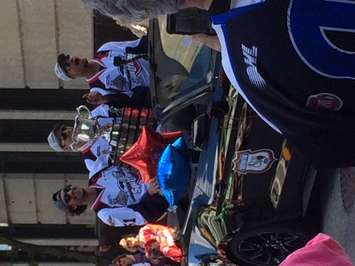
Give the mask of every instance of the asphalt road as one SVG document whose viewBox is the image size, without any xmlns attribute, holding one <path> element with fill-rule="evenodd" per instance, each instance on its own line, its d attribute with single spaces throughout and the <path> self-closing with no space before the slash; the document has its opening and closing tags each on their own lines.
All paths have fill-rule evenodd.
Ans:
<svg viewBox="0 0 355 266">
<path fill-rule="evenodd" d="M 354 208 L 355 194 L 355 167 L 351 168 L 346 168 L 322 172 L 318 174 L 321 179 L 321 202 L 322 224 L 322 230 L 334 238 L 343 246 L 347 253 L 355 263 L 355 212 Z"/>
</svg>

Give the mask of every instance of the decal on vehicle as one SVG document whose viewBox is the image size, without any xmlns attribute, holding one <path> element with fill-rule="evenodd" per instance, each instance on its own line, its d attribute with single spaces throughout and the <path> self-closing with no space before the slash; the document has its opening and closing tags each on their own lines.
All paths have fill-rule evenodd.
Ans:
<svg viewBox="0 0 355 266">
<path fill-rule="evenodd" d="M 306 106 L 314 110 L 321 110 L 325 109 L 333 111 L 337 111 L 341 109 L 343 105 L 343 101 L 337 96 L 333 94 L 329 93 L 321 93 L 313 95 L 312 95 L 308 97 L 306 102 Z"/>
<path fill-rule="evenodd" d="M 267 171 L 272 167 L 273 163 L 276 159 L 274 153 L 271 149 L 261 149 L 253 151 L 250 149 L 247 150 L 237 151 L 233 160 L 232 159 L 233 167 L 233 171 L 242 174 L 249 174 L 247 173 L 259 174 L 263 173 Z"/>
<path fill-rule="evenodd" d="M 250 48 L 242 44 L 242 50 L 244 58 L 244 62 L 246 65 L 246 72 L 249 78 L 250 82 L 254 85 L 259 88 L 263 88 L 267 86 L 265 81 L 259 73 L 257 67 L 257 47 L 253 46 Z"/>
</svg>

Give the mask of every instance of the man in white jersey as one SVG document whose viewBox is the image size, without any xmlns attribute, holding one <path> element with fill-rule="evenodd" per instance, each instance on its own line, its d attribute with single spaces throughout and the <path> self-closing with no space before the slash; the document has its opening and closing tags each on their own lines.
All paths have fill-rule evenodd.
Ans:
<svg viewBox="0 0 355 266">
<path fill-rule="evenodd" d="M 59 152 L 65 152 L 80 151 L 83 157 L 86 167 L 89 172 L 89 177 L 91 177 L 103 169 L 108 167 L 110 164 L 110 155 L 112 150 L 111 146 L 105 137 L 101 136 L 93 140 L 88 142 L 79 148 L 81 150 L 73 150 L 73 127 L 65 124 L 59 124 L 54 126 L 48 137 L 48 143 L 53 150 Z M 96 120 L 100 126 L 104 126 L 108 124 L 112 124 L 113 120 L 117 121 L 118 117 L 112 117 L 112 114 L 110 114 L 110 106 L 103 104 L 90 111 L 90 117 Z"/>
<path fill-rule="evenodd" d="M 146 47 L 147 40 L 145 36 L 144 38 L 133 41 L 115 42 L 108 42 L 101 46 L 97 51 L 95 58 L 89 60 L 67 54 L 60 54 L 55 65 L 54 70 L 58 78 L 67 81 L 78 78 L 85 78 L 90 87 L 90 92 L 87 98 L 91 103 L 98 104 L 106 103 L 118 107 L 150 107 L 150 102 L 149 85 L 150 81 L 149 74 L 149 63 L 147 59 L 147 52 Z"/>
<path fill-rule="evenodd" d="M 56 207 L 73 215 L 79 215 L 85 211 L 89 204 L 92 210 L 96 212 L 98 218 L 108 225 L 117 227 L 126 226 L 142 225 L 148 222 L 160 223 L 165 217 L 168 204 L 164 197 L 158 194 L 159 188 L 155 180 L 148 185 L 143 183 L 136 172 L 128 168 L 113 166 L 103 170 L 89 179 L 89 183 L 87 188 L 82 188 L 68 185 L 53 194 L 53 201 Z"/>
</svg>

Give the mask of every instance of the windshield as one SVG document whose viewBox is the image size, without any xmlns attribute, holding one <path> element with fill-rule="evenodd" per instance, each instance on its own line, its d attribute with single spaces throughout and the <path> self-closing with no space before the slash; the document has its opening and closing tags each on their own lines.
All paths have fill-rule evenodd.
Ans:
<svg viewBox="0 0 355 266">
<path fill-rule="evenodd" d="M 186 35 L 168 34 L 166 30 L 166 16 L 162 16 L 161 18 L 152 20 L 150 23 L 149 41 L 150 45 L 149 49 L 152 68 L 151 91 L 154 105 L 166 106 L 180 95 L 192 91 L 209 82 L 211 79 L 213 67 L 213 58 L 211 49 L 193 42 L 191 37 Z"/>
</svg>

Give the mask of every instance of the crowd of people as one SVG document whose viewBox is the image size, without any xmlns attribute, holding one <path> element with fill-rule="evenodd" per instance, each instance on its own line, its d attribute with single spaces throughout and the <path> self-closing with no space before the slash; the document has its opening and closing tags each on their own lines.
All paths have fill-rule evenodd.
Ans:
<svg viewBox="0 0 355 266">
<path fill-rule="evenodd" d="M 89 174 L 88 187 L 79 187 L 68 184 L 53 194 L 53 203 L 59 209 L 71 215 L 81 215 L 88 207 L 95 212 L 99 220 L 110 227 L 120 227 L 151 226 L 155 229 L 159 223 L 162 229 L 166 223 L 168 203 L 159 192 L 157 181 L 153 179 L 149 184 L 144 183 L 140 177 L 138 172 L 128 166 L 122 165 L 114 165 L 110 159 L 112 150 L 109 140 L 103 136 L 98 136 L 85 142 L 76 142 L 75 129 L 72 125 L 55 125 L 48 137 L 48 142 L 51 148 L 58 152 L 76 151 L 81 152 Z M 89 118 L 97 121 L 102 128 L 119 118 L 110 113 L 110 107 L 118 108 L 127 107 L 139 109 L 150 108 L 149 73 L 149 64 L 147 58 L 147 38 L 143 37 L 134 41 L 116 42 L 106 43 L 97 50 L 97 56 L 90 60 L 69 55 L 60 54 L 54 67 L 54 71 L 58 78 L 67 81 L 77 78 L 85 78 L 90 88 L 89 92 L 82 96 L 94 108 L 90 111 Z M 150 246 L 144 246 L 128 254 L 122 254 L 112 261 L 112 265 L 131 265 L 141 263 L 157 265 L 168 265 L 164 253 L 152 242 L 161 243 L 161 237 L 154 240 L 154 236 L 159 237 L 158 231 L 153 231 L 150 236 Z M 182 255 L 181 249 L 176 247 L 178 254 L 173 261 L 181 261 Z M 175 246 L 173 238 L 169 238 L 169 244 L 164 247 Z M 100 124 L 103 118 L 111 119 Z M 171 232 L 171 228 L 167 227 L 167 232 Z"/>
<path fill-rule="evenodd" d="M 167 210 L 169 205 L 166 199 L 160 194 L 158 182 L 154 178 L 148 183 L 144 183 L 138 172 L 133 168 L 123 164 L 113 164 L 111 159 L 113 148 L 106 137 L 99 135 L 87 141 L 76 141 L 77 133 L 74 125 L 60 124 L 54 126 L 48 137 L 48 143 L 55 152 L 81 152 L 88 172 L 89 179 L 86 187 L 79 187 L 68 184 L 54 193 L 52 199 L 55 207 L 71 215 L 80 215 L 90 208 L 94 212 L 101 223 L 114 228 L 124 228 L 126 232 L 132 232 L 127 236 L 115 240 L 127 251 L 120 254 L 112 260 L 112 265 L 175 265 L 180 263 L 184 256 L 181 248 L 176 244 L 175 240 L 178 235 L 174 228 L 167 226 Z M 109 42 L 102 45 L 96 52 L 94 58 L 90 59 L 82 58 L 63 53 L 58 56 L 54 68 L 55 75 L 64 82 L 79 78 L 85 79 L 89 86 L 89 92 L 83 95 L 83 99 L 92 107 L 88 117 L 96 122 L 99 127 L 111 126 L 114 121 L 120 121 L 116 114 L 110 112 L 111 108 L 131 108 L 136 109 L 151 108 L 150 89 L 150 72 L 147 51 L 147 35 L 133 41 Z M 91 1 L 84 1 L 88 6 L 110 5 L 110 1 Z M 111 244 L 99 246 L 99 253 L 104 254 L 116 246 Z M 135 236 L 137 226 L 141 228 Z M 178 7 L 172 7 L 168 10 L 173 11 Z M 164 7 L 160 12 L 166 12 Z"/>
<path fill-rule="evenodd" d="M 295 4 L 288 2 L 277 6 L 277 1 L 249 0 L 223 1 L 230 3 L 230 11 L 226 16 L 221 15 L 213 18 L 216 35 L 197 34 L 191 37 L 196 41 L 201 42 L 222 53 L 223 67 L 232 84 L 264 121 L 277 131 L 283 134 L 300 149 L 306 152 L 316 165 L 348 165 L 354 163 L 355 156 L 350 155 L 355 138 L 334 141 L 338 134 L 353 136 L 354 132 L 348 122 L 352 120 L 353 108 L 347 97 L 352 97 L 352 90 L 340 90 L 336 82 L 346 80 L 342 83 L 345 89 L 354 85 L 354 78 L 351 73 L 345 76 L 335 70 L 337 65 L 336 52 L 323 49 L 321 56 L 327 56 L 326 52 L 332 55 L 332 67 L 325 68 L 321 61 L 316 67 L 315 58 L 301 54 L 307 49 L 299 44 L 296 50 L 300 58 L 293 52 L 290 45 L 297 46 L 297 24 L 294 29 L 292 22 L 297 21 Z M 80 215 L 90 206 L 100 220 L 107 225 L 117 227 L 142 226 L 137 235 L 130 235 L 116 241 L 128 251 L 112 260 L 112 265 L 165 265 L 169 263 L 180 262 L 184 256 L 182 249 L 176 244 L 177 232 L 165 224 L 168 204 L 165 198 L 160 194 L 158 183 L 154 179 L 148 184 L 143 183 L 137 172 L 130 168 L 120 165 L 113 165 L 109 160 L 112 148 L 107 140 L 101 136 L 80 145 L 74 145 L 73 127 L 68 125 L 56 125 L 48 137 L 48 144 L 56 151 L 81 151 L 89 174 L 88 187 L 79 187 L 67 185 L 53 194 L 53 201 L 56 207 L 72 215 Z M 91 90 L 83 96 L 87 103 L 92 105 L 91 118 L 102 117 L 110 118 L 109 107 L 151 108 L 149 84 L 149 64 L 147 56 L 147 38 L 143 37 L 134 41 L 106 43 L 98 49 L 95 58 L 89 59 L 63 54 L 59 54 L 54 70 L 58 78 L 67 81 L 78 78 L 85 78 Z M 175 13 L 182 9 L 193 7 L 208 10 L 218 1 L 199 0 L 83 0 L 84 4 L 90 8 L 94 9 L 124 25 L 143 22 L 160 15 Z M 240 17 L 247 12 L 254 12 L 260 18 L 253 21 L 260 28 L 249 30 L 245 25 L 251 21 Z M 289 57 L 289 72 L 279 78 L 271 77 L 274 66 L 279 72 L 288 63 L 283 61 Z M 268 34 L 267 45 L 259 43 L 258 34 L 249 34 L 265 27 Z M 302 75 L 312 86 L 307 91 L 297 82 Z M 274 40 L 280 40 L 280 49 L 274 52 Z M 285 42 L 283 33 L 292 35 L 290 42 Z M 349 149 L 344 153 L 344 141 L 350 141 Z M 279 21 L 278 17 L 285 17 L 287 11 L 289 20 Z M 277 24 L 280 31 L 273 31 L 271 27 Z M 300 61 L 309 67 L 301 70 Z M 264 53 L 257 54 L 261 46 Z M 239 23 L 243 26 L 234 28 Z M 320 7 L 322 2 L 316 1 Z M 345 2 L 341 5 L 351 5 Z M 298 80 L 293 79 L 293 74 Z"/>
</svg>

